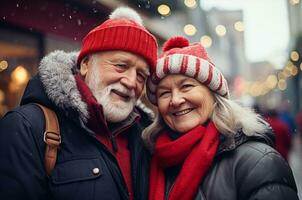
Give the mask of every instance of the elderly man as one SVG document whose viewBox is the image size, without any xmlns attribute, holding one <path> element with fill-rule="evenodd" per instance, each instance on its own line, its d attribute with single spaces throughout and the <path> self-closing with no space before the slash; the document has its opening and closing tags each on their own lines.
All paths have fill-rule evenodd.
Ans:
<svg viewBox="0 0 302 200">
<path fill-rule="evenodd" d="M 56 51 L 45 57 L 41 62 L 38 75 L 29 82 L 21 102 L 21 106 L 10 112 L 0 121 L 0 199 L 90 199 L 114 200 L 119 199 L 147 199 L 148 193 L 148 154 L 145 150 L 140 136 L 143 128 L 150 123 L 150 119 L 142 109 L 136 107 L 137 101 L 142 93 L 146 79 L 149 73 L 149 67 L 154 67 L 157 57 L 157 43 L 155 37 L 144 28 L 138 14 L 130 8 L 119 8 L 111 14 L 109 19 L 89 32 L 83 40 L 82 48 L 79 54 Z M 58 150 L 56 163 L 50 174 L 46 173 L 44 160 L 45 144 L 43 140 L 45 121 L 42 110 L 34 103 L 39 103 L 55 111 L 58 118 L 61 135 L 61 143 Z"/>
</svg>

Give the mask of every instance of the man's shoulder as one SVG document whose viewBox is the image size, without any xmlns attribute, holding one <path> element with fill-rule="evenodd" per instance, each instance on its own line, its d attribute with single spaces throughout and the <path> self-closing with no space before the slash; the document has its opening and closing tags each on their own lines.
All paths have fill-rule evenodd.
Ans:
<svg viewBox="0 0 302 200">
<path fill-rule="evenodd" d="M 43 114 L 40 108 L 36 105 L 33 103 L 29 103 L 31 104 L 27 104 L 20 106 L 17 107 L 8 112 L 6 115 L 20 116 L 27 120 L 27 121 L 31 121 L 31 119 L 44 119 L 40 117 L 43 115 Z"/>
<path fill-rule="evenodd" d="M 11 134 L 11 132 L 25 133 L 26 132 L 37 133 L 42 131 L 43 132 L 45 122 L 43 113 L 37 105 L 33 104 L 27 104 L 15 108 L 7 113 L 5 115 L 0 121 L 0 126 L 2 130 L 8 134 Z"/>
<path fill-rule="evenodd" d="M 38 106 L 31 104 L 27 104 L 16 108 L 8 112 L 0 121 L 0 140 L 9 144 L 32 144 L 37 143 L 43 145 L 44 122 L 44 118 L 43 114 L 41 110 L 39 110 Z M 16 145 L 21 148 L 22 148 L 22 145 Z"/>
</svg>

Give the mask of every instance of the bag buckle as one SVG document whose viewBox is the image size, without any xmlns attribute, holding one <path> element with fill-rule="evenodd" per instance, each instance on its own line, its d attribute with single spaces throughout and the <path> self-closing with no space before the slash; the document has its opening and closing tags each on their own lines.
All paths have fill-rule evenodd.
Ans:
<svg viewBox="0 0 302 200">
<path fill-rule="evenodd" d="M 57 145 L 61 144 L 61 135 L 55 132 L 51 131 L 45 131 L 44 134 L 43 138 L 44 142 L 50 145 L 54 145 L 59 146 Z"/>
</svg>

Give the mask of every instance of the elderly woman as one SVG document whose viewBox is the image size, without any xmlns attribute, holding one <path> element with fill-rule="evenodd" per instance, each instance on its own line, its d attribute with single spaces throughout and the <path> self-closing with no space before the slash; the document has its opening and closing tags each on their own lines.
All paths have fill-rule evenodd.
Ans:
<svg viewBox="0 0 302 200">
<path fill-rule="evenodd" d="M 248 108 L 243 107 L 229 99 L 229 92 L 225 78 L 210 60 L 205 50 L 199 43 L 189 44 L 187 39 L 180 37 L 174 37 L 165 43 L 162 54 L 148 81 L 147 95 L 150 102 L 158 107 L 159 114 L 153 124 L 146 129 L 143 134 L 143 139 L 153 152 L 151 166 L 149 200 L 183 200 L 200 199 L 217 200 L 228 199 L 232 200 L 255 199 L 261 200 L 274 199 L 298 199 L 297 190 L 292 172 L 285 160 L 272 148 L 273 141 L 268 124 L 258 115 Z"/>
</svg>

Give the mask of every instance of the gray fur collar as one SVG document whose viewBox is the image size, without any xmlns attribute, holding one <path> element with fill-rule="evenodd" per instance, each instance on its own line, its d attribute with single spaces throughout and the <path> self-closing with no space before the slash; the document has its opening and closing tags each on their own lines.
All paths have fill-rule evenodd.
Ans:
<svg viewBox="0 0 302 200">
<path fill-rule="evenodd" d="M 46 93 L 49 99 L 57 106 L 61 109 L 66 110 L 70 109 L 74 110 L 78 112 L 81 119 L 86 122 L 89 116 L 87 105 L 84 101 L 82 101 L 80 93 L 76 85 L 74 74 L 78 73 L 78 70 L 76 68 L 76 63 L 78 52 L 73 52 L 67 53 L 63 51 L 54 51 L 42 59 L 39 68 L 39 74 Z M 150 116 L 153 117 L 153 113 L 151 109 L 147 108 L 139 99 L 137 106 L 139 107 Z"/>
</svg>

